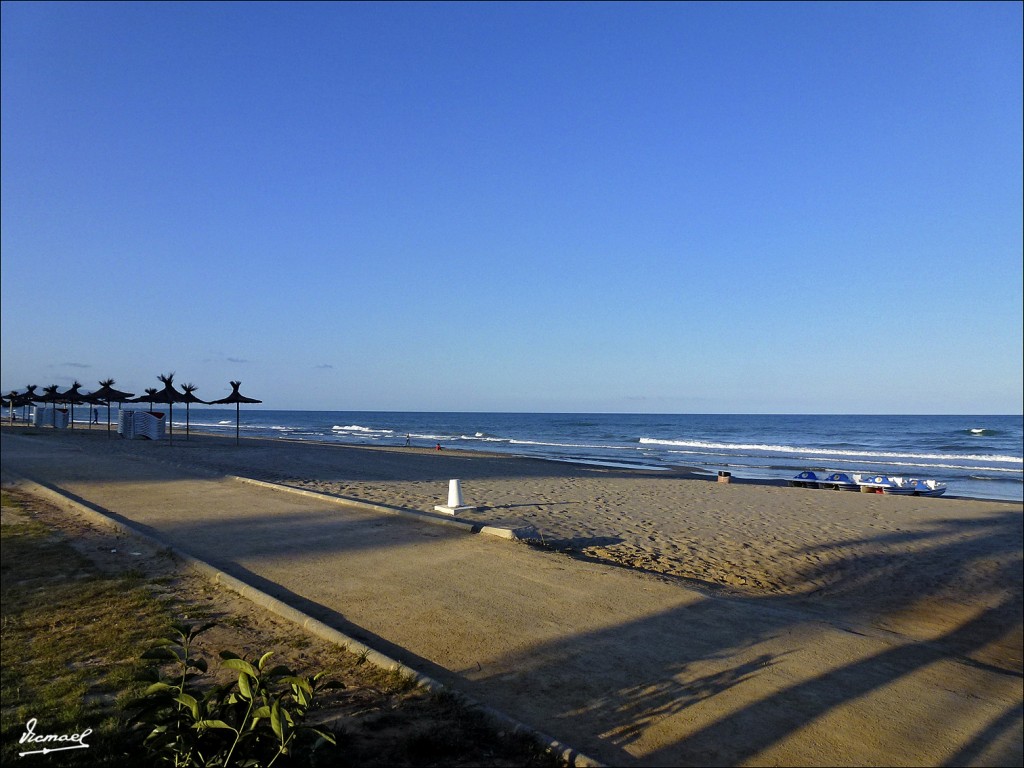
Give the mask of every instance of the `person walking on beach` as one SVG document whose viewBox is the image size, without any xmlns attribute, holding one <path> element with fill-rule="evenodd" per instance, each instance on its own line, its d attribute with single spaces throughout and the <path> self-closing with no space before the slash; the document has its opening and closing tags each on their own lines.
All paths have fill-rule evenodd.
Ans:
<svg viewBox="0 0 1024 768">
<path fill-rule="evenodd" d="M 98 424 L 98 419 L 99 415 L 98 408 L 93 408 L 93 422 L 94 424 Z"/>
<path fill-rule="evenodd" d="M 405 445 L 407 446 L 405 447 L 411 447 L 411 435 L 407 433 L 406 441 Z"/>
</svg>

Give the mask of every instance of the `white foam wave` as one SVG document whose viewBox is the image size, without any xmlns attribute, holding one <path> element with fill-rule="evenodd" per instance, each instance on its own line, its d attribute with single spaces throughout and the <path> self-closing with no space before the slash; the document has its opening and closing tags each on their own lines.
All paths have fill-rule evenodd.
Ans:
<svg viewBox="0 0 1024 768">
<path fill-rule="evenodd" d="M 916 467 L 932 469 L 946 469 L 966 471 L 972 471 L 1011 474 L 1021 474 L 1021 469 L 1006 467 L 967 465 L 940 463 L 929 463 L 906 461 L 886 461 L 885 464 L 889 466 L 895 466 Z M 667 452 L 673 454 L 714 456 L 726 458 L 741 458 L 729 454 L 691 451 L 671 450 Z M 745 464 L 736 463 L 735 466 L 743 466 L 758 469 L 763 465 L 749 463 Z M 834 459 L 834 463 L 853 464 L 856 460 L 850 459 L 843 461 Z M 810 462 L 823 457 L 807 456 L 803 458 Z"/>
<path fill-rule="evenodd" d="M 347 432 L 369 434 L 393 434 L 394 431 L 389 429 L 382 429 L 367 427 L 359 425 L 346 425 L 348 426 L 332 425 L 332 431 L 339 432 Z"/>
<path fill-rule="evenodd" d="M 663 440 L 651 438 L 640 438 L 639 442 L 643 445 L 658 445 L 705 449 L 709 450 L 750 451 L 757 451 L 774 453 L 807 454 L 819 456 L 925 459 L 998 462 L 1003 463 L 1024 463 L 1024 457 L 976 454 L 933 454 L 878 451 L 861 451 L 845 449 L 830 449 L 768 444 L 739 444 L 678 440 Z"/>
<path fill-rule="evenodd" d="M 477 433 L 473 436 L 461 435 L 459 439 L 470 441 L 503 443 L 512 442 L 509 439 L 486 435 L 483 433 Z"/>
</svg>

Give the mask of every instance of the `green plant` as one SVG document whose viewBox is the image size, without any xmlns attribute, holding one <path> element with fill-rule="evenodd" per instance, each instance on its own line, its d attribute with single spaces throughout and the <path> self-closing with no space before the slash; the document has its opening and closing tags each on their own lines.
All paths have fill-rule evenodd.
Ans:
<svg viewBox="0 0 1024 768">
<path fill-rule="evenodd" d="M 143 654 L 143 658 L 171 664 L 173 668 L 169 676 L 161 679 L 159 670 L 154 670 L 157 680 L 146 692 L 145 705 L 135 720 L 144 733 L 144 747 L 156 761 L 178 767 L 193 766 L 242 766 L 257 768 L 273 766 L 280 758 L 294 765 L 308 763 L 313 753 L 328 743 L 337 744 L 334 735 L 328 731 L 305 724 L 306 715 L 314 705 L 316 694 L 324 689 L 341 687 L 340 683 L 323 680 L 324 673 L 302 678 L 283 666 L 269 667 L 270 652 L 251 662 L 229 651 L 221 651 L 222 667 L 238 673 L 237 680 L 228 684 L 211 686 L 202 694 L 193 682 L 208 671 L 206 660 L 192 651 L 195 638 L 215 624 L 198 625 L 174 624 L 172 637 L 164 638 Z"/>
</svg>

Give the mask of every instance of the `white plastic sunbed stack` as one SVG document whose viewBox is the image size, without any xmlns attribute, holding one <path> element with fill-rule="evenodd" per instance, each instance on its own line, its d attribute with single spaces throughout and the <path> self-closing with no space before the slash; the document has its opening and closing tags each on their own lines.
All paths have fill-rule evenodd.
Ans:
<svg viewBox="0 0 1024 768">
<path fill-rule="evenodd" d="M 165 422 L 163 414 L 156 414 L 145 411 L 121 410 L 118 416 L 118 434 L 126 439 L 147 438 L 153 440 L 162 439 L 165 435 Z"/>
<path fill-rule="evenodd" d="M 36 407 L 33 412 L 32 419 L 33 426 L 48 426 L 58 428 L 68 428 L 69 416 L 67 409 L 43 408 Z"/>
</svg>

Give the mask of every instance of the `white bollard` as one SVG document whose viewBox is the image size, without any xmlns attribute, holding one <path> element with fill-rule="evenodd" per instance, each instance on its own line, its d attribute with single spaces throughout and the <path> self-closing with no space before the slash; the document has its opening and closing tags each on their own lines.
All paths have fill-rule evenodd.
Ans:
<svg viewBox="0 0 1024 768">
<path fill-rule="evenodd" d="M 447 507 L 457 508 L 464 505 L 461 487 L 461 481 L 458 479 L 450 479 L 449 484 Z"/>
<path fill-rule="evenodd" d="M 461 480 L 457 479 L 451 479 L 449 483 L 448 500 L 447 505 L 438 505 L 434 507 L 435 511 L 444 512 L 442 513 L 453 515 L 458 512 L 475 509 L 477 507 L 465 505 L 462 493 L 461 484 Z"/>
</svg>

